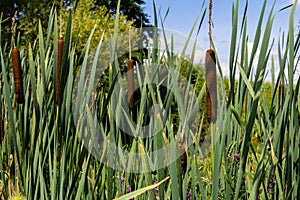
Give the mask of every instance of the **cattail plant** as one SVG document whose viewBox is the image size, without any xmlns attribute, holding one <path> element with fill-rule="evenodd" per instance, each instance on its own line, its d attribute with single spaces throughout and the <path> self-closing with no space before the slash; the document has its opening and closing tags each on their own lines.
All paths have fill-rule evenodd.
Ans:
<svg viewBox="0 0 300 200">
<path fill-rule="evenodd" d="M 132 109 L 133 109 L 134 105 L 134 93 L 133 95 L 134 91 L 134 74 L 133 67 L 135 63 L 135 61 L 131 59 L 130 60 L 129 58 L 127 67 L 128 81 L 128 96 L 129 108 Z"/>
<path fill-rule="evenodd" d="M 283 101 L 284 101 L 284 88 L 282 83 L 280 82 L 279 86 L 278 97 L 278 106 L 280 107 L 281 106 Z"/>
<path fill-rule="evenodd" d="M 215 55 L 214 51 L 212 49 L 208 49 L 206 53 L 205 67 L 206 71 L 206 99 L 207 117 L 208 121 L 213 123 L 216 121 L 217 117 L 217 93 L 216 74 L 216 66 L 215 61 L 216 63 Z"/>
<path fill-rule="evenodd" d="M 57 69 L 56 86 L 56 94 L 55 101 L 57 105 L 59 102 L 59 92 L 60 88 L 61 74 L 62 59 L 63 49 L 64 43 L 62 35 L 62 2 L 61 0 L 60 11 L 60 37 L 58 41 L 58 54 L 57 61 L 58 59 L 57 65 Z"/>
<path fill-rule="evenodd" d="M 22 74 L 21 66 L 20 55 L 19 51 L 15 44 L 15 40 L 14 42 L 14 47 L 12 51 L 12 62 L 13 70 L 14 82 L 14 86 L 15 98 L 17 103 L 22 104 L 24 101 L 23 89 Z M 14 38 L 15 20 L 16 22 L 17 15 L 17 11 L 16 11 L 13 18 L 12 27 L 11 29 L 13 38 Z"/>
<path fill-rule="evenodd" d="M 207 115 L 207 119 L 210 124 L 210 122 L 214 123 L 216 121 L 217 117 L 217 97 L 216 76 L 216 62 L 215 53 L 213 49 L 212 48 L 212 25 L 213 27 L 211 16 L 212 18 L 212 0 L 210 0 L 209 7 L 209 34 L 210 48 L 206 52 L 205 66 L 206 72 L 206 101 Z"/>
<path fill-rule="evenodd" d="M 60 86 L 61 74 L 62 58 L 63 48 L 64 42 L 62 38 L 61 37 L 58 41 L 58 55 L 57 60 L 58 58 L 57 67 L 57 77 L 56 82 L 57 80 L 56 85 L 56 97 L 55 99 L 57 105 L 59 102 L 59 92 Z"/>
<path fill-rule="evenodd" d="M 181 144 L 181 142 L 178 142 L 179 149 L 181 157 L 180 155 L 181 166 L 184 173 L 185 171 L 186 173 L 187 161 L 187 157 L 184 145 Z"/>
<path fill-rule="evenodd" d="M 14 84 L 15 98 L 17 103 L 22 104 L 24 101 L 23 89 L 22 74 L 20 58 L 20 56 L 18 48 L 14 47 L 12 51 L 12 62 L 13 66 Z"/>
<path fill-rule="evenodd" d="M 128 97 L 129 107 L 132 111 L 134 104 L 134 94 L 133 96 L 134 90 L 134 74 L 133 67 L 135 63 L 136 62 L 132 59 L 131 58 L 131 42 L 130 27 L 129 30 L 129 58 L 127 67 L 128 81 Z"/>
<path fill-rule="evenodd" d="M 212 6 L 213 4 L 211 0 L 209 2 L 209 17 L 208 21 L 209 25 L 209 30 L 208 34 L 209 36 L 210 48 L 206 52 L 205 63 L 206 77 L 206 100 L 207 118 L 208 123 L 215 123 L 217 118 L 217 95 L 216 66 L 216 62 L 215 53 L 213 49 L 212 30 L 213 25 L 212 18 L 212 10 L 213 10 Z M 213 179 L 212 188 L 212 198 L 217 199 L 219 192 L 219 182 L 218 167 L 216 164 L 221 157 L 216 156 L 215 152 L 220 152 L 219 146 L 214 142 L 216 141 L 214 136 L 215 132 L 215 128 L 214 124 L 211 128 L 211 138 L 212 136 L 211 142 L 212 146 L 211 153 Z"/>
<path fill-rule="evenodd" d="M 4 112 L 5 108 L 3 107 L 2 106 L 2 110 L 0 114 L 0 141 L 3 141 L 4 137 L 4 114 L 5 110 Z"/>
</svg>

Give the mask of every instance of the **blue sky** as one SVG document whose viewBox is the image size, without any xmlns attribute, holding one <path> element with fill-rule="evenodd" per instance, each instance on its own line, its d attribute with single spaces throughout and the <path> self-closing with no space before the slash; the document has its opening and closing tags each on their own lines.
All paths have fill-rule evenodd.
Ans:
<svg viewBox="0 0 300 200">
<path fill-rule="evenodd" d="M 195 20 L 201 9 L 204 0 L 155 0 L 157 8 L 161 11 L 163 17 L 169 7 L 170 8 L 169 13 L 164 23 L 164 27 L 181 33 L 187 36 Z M 220 0 L 218 1 L 213 1 L 213 15 L 212 19 L 214 24 L 213 34 L 213 38 L 221 63 L 228 63 L 229 50 L 231 33 L 231 16 L 232 2 L 236 2 L 231 0 Z M 289 17 L 289 12 L 291 8 L 280 12 L 278 12 L 280 9 L 294 2 L 293 0 L 277 0 L 275 7 L 275 18 L 272 37 L 278 38 L 280 28 L 286 32 L 287 32 Z M 248 28 L 249 42 L 252 43 L 258 20 L 263 0 L 249 0 L 248 5 Z M 205 50 L 209 48 L 208 35 L 208 21 L 206 16 L 199 35 L 197 38 L 198 43 L 201 49 Z M 153 20 L 153 4 L 152 0 L 145 0 L 145 10 L 149 15 L 151 20 Z M 298 0 L 298 4 L 295 17 L 295 26 L 300 25 L 300 1 Z M 240 0 L 240 20 L 242 20 L 243 12 L 246 0 Z M 267 15 L 273 4 L 274 0 L 269 0 L 267 4 Z M 209 0 L 205 0 L 205 6 L 208 6 Z"/>
</svg>

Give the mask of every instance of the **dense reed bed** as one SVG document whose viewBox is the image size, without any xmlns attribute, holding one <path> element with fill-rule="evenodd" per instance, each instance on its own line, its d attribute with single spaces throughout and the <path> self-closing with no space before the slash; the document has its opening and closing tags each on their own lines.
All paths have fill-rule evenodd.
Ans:
<svg viewBox="0 0 300 200">
<path fill-rule="evenodd" d="M 209 80 L 196 92 L 196 87 L 200 77 L 192 84 L 191 79 L 195 49 L 189 59 L 188 72 L 182 85 L 180 71 L 186 58 L 173 54 L 173 43 L 168 43 L 163 31 L 159 33 L 165 38 L 161 40 L 155 27 L 152 48 L 151 46 L 145 68 L 129 65 L 135 69 L 135 73 L 128 76 L 122 75 L 116 53 L 117 31 L 108 42 L 111 63 L 106 71 L 108 78 L 107 89 L 95 88 L 95 81 L 98 76 L 97 67 L 103 41 L 103 36 L 95 52 L 89 48 L 93 35 L 93 31 L 81 53 L 76 53 L 75 46 L 72 42 L 72 15 L 69 16 L 69 22 L 62 41 L 59 35 L 57 15 L 53 8 L 49 17 L 49 25 L 45 36 L 40 24 L 37 39 L 26 46 L 19 46 L 19 40 L 15 40 L 18 52 L 10 44 L 0 47 L 0 131 L 1 137 L 0 150 L 0 199 L 6 199 L 22 194 L 23 199 L 170 199 L 295 199 L 300 197 L 300 171 L 299 152 L 300 142 L 299 121 L 300 117 L 299 100 L 300 78 L 295 82 L 295 69 L 299 68 L 299 58 L 300 32 L 295 28 L 294 17 L 296 4 L 289 8 L 290 14 L 288 34 L 274 40 L 270 37 L 275 16 L 273 9 L 266 13 L 267 0 L 263 1 L 251 52 L 248 47 L 247 26 L 247 5 L 243 10 L 245 18 L 240 18 L 239 0 L 232 4 L 232 28 L 229 65 L 230 73 L 228 80 L 223 75 L 217 52 L 213 47 L 208 53 L 207 63 L 217 68 L 219 76 L 214 80 L 217 70 L 207 74 Z M 268 63 L 271 65 L 271 98 L 262 91 Z M 274 46 L 278 46 L 277 50 L 280 70 L 279 74 L 275 76 L 275 66 L 270 53 Z M 175 132 L 171 106 L 178 105 L 180 122 Z M 200 29 L 202 24 L 196 21 L 180 55 L 184 55 L 194 29 Z M 200 103 L 211 100 L 207 115 L 205 109 L 198 112 Z M 162 82 L 171 88 L 163 95 L 159 92 Z M 139 93 L 133 97 L 128 96 L 137 84 Z M 126 106 L 136 108 L 135 116 L 125 110 Z M 24 92 L 22 104 L 14 104 L 20 97 L 20 90 Z M 160 52 L 159 43 L 165 43 L 166 48 L 164 52 Z M 126 131 L 132 135 L 125 141 L 122 135 Z M 205 101 L 205 89 L 212 87 L 211 91 Z M 200 20 L 206 13 L 204 6 L 199 15 Z M 155 10 L 154 16 L 156 27 L 159 20 Z M 207 120 L 212 122 L 209 127 L 202 126 Z M 229 82 L 229 89 L 225 92 L 225 82 Z M 22 70 L 22 74 L 14 72 L 17 67 Z M 114 30 L 118 29 L 118 14 Z M 257 65 L 253 62 L 255 57 L 259 57 Z M 149 116 L 145 115 L 149 111 L 156 113 Z M 149 119 L 149 123 L 144 125 L 144 120 Z M 146 133 L 152 137 L 142 137 Z M 156 79 L 156 84 L 150 84 Z M 91 51 L 94 56 L 90 59 Z"/>
</svg>

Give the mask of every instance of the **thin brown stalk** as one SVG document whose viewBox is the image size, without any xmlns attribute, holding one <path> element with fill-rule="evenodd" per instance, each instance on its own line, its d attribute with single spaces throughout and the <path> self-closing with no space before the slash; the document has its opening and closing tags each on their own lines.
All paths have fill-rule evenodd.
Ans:
<svg viewBox="0 0 300 200">
<path fill-rule="evenodd" d="M 209 21 L 208 19 L 209 27 L 209 34 L 210 48 L 212 48 L 212 30 L 213 26 L 212 15 L 212 8 L 213 4 L 212 0 L 210 0 L 209 7 Z"/>
<path fill-rule="evenodd" d="M 131 32 L 130 34 L 131 25 L 129 28 L 129 60 L 131 60 Z"/>
<path fill-rule="evenodd" d="M 284 100 L 284 87 L 282 83 L 280 82 L 279 86 L 278 97 L 278 106 L 281 107 Z"/>
<path fill-rule="evenodd" d="M 59 29 L 60 33 L 60 38 L 62 38 L 62 28 L 63 24 L 62 19 L 62 12 L 63 0 L 61 0 L 60 7 L 60 20 L 59 18 L 60 22 L 60 31 Z"/>
<path fill-rule="evenodd" d="M 17 11 L 15 11 L 12 23 L 11 29 L 11 33 L 12 35 L 14 48 L 16 48 L 15 39 L 14 40 L 15 32 L 15 28 L 17 16 Z"/>
</svg>

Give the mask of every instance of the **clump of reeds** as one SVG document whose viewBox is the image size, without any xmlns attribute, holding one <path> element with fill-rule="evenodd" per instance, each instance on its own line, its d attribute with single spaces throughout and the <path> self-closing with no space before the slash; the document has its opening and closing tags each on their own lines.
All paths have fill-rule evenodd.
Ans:
<svg viewBox="0 0 300 200">
<path fill-rule="evenodd" d="M 24 101 L 23 89 L 22 72 L 21 66 L 20 55 L 19 51 L 15 44 L 15 40 L 14 42 L 14 47 L 12 51 L 12 62 L 13 70 L 14 82 L 14 86 L 15 98 L 17 103 L 22 104 Z M 14 35 L 15 23 L 17 16 L 17 11 L 16 11 L 13 18 L 12 27 L 11 29 L 13 38 L 14 38 Z"/>
<path fill-rule="evenodd" d="M 212 122 L 213 123 L 216 121 L 217 117 L 217 92 L 216 73 L 216 62 L 215 53 L 212 49 L 208 49 L 206 53 L 205 65 L 206 73 L 206 100 L 207 116 L 208 122 Z"/>
</svg>

